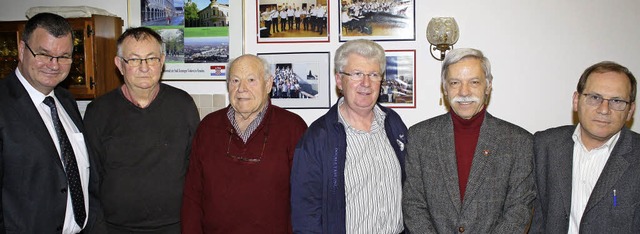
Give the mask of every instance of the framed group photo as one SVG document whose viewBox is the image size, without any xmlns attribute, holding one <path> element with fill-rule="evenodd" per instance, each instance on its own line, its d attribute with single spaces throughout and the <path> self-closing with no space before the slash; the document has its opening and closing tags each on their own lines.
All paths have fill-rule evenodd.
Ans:
<svg viewBox="0 0 640 234">
<path fill-rule="evenodd" d="M 386 50 L 386 66 L 385 77 L 381 85 L 378 101 L 381 105 L 394 108 L 416 108 L 415 89 L 415 58 L 416 50 Z"/>
<path fill-rule="evenodd" d="M 283 108 L 295 109 L 329 108 L 331 105 L 330 95 L 331 97 L 330 82 L 329 52 L 307 52 L 303 53 L 258 53 L 257 55 L 265 60 L 270 64 L 273 80 L 270 96 L 273 104 Z"/>
<path fill-rule="evenodd" d="M 329 24 L 329 11 L 330 13 L 329 1 L 307 0 L 257 0 L 256 11 L 256 31 L 257 43 L 307 42 L 329 42 L 330 29 Z"/>
<path fill-rule="evenodd" d="M 354 39 L 367 39 L 376 41 L 397 40 L 415 40 L 415 0 L 378 0 L 376 1 L 342 1 L 339 5 L 339 41 L 343 42 Z"/>
</svg>

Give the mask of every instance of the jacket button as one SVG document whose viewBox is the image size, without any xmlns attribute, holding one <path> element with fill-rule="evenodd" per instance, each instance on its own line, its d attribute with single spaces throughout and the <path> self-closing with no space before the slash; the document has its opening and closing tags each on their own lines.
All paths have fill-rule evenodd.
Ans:
<svg viewBox="0 0 640 234">
<path fill-rule="evenodd" d="M 63 188 L 59 191 L 62 193 L 66 193 L 67 192 L 67 188 Z"/>
<path fill-rule="evenodd" d="M 61 226 L 59 226 L 55 229 L 58 231 L 62 231 L 63 227 Z"/>
<path fill-rule="evenodd" d="M 465 228 L 463 227 L 459 227 L 458 230 L 461 234 L 462 233 L 465 231 Z"/>
</svg>

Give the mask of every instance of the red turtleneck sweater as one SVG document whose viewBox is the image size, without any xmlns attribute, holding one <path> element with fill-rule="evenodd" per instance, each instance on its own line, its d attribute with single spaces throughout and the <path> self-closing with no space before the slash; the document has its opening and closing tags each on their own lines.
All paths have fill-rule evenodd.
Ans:
<svg viewBox="0 0 640 234">
<path fill-rule="evenodd" d="M 479 136 L 481 126 L 485 116 L 486 108 L 486 107 L 481 108 L 483 109 L 470 119 L 463 119 L 452 111 L 450 111 L 453 123 L 454 129 L 455 148 L 459 182 L 460 198 L 461 202 L 463 201 L 469 175 L 473 159 Z"/>
</svg>

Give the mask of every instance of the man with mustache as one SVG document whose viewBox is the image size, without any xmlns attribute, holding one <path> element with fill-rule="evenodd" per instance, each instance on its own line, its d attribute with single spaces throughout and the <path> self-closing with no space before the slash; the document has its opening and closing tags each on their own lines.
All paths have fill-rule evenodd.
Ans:
<svg viewBox="0 0 640 234">
<path fill-rule="evenodd" d="M 450 50 L 443 62 L 441 74 L 442 78 L 442 88 L 451 110 L 447 113 L 418 123 L 409 129 L 406 166 L 407 177 L 403 190 L 403 211 L 406 227 L 410 233 L 525 233 L 532 216 L 533 201 L 535 196 L 532 171 L 533 143 L 532 135 L 522 128 L 493 116 L 487 112 L 486 107 L 492 87 L 492 77 L 489 59 L 479 50 L 466 48 Z"/>
<path fill-rule="evenodd" d="M 635 110 L 635 103 L 637 82 L 632 73 L 625 67 L 613 62 L 605 61 L 593 65 L 586 69 L 581 76 L 573 96 L 573 109 L 577 114 L 579 124 L 557 127 L 536 133 L 534 139 L 534 162 L 537 197 L 535 204 L 535 211 L 531 233 L 640 233 L 640 165 L 640 152 L 637 148 L 640 144 L 640 136 L 624 126 L 632 117 Z"/>
</svg>

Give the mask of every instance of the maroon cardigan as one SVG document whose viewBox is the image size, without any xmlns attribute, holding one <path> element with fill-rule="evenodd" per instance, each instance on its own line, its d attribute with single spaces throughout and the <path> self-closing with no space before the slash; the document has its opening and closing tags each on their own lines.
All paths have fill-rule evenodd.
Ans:
<svg viewBox="0 0 640 234">
<path fill-rule="evenodd" d="M 181 220 L 183 233 L 291 233 L 290 200 L 290 173 L 295 146 L 307 127 L 303 119 L 291 112 L 270 104 L 262 121 L 258 127 L 251 135 L 246 144 L 238 137 L 227 116 L 228 107 L 207 115 L 200 124 L 193 141 L 191 156 L 184 189 Z M 260 162 L 249 162 L 238 160 L 239 157 L 246 158 L 260 158 Z"/>
</svg>

